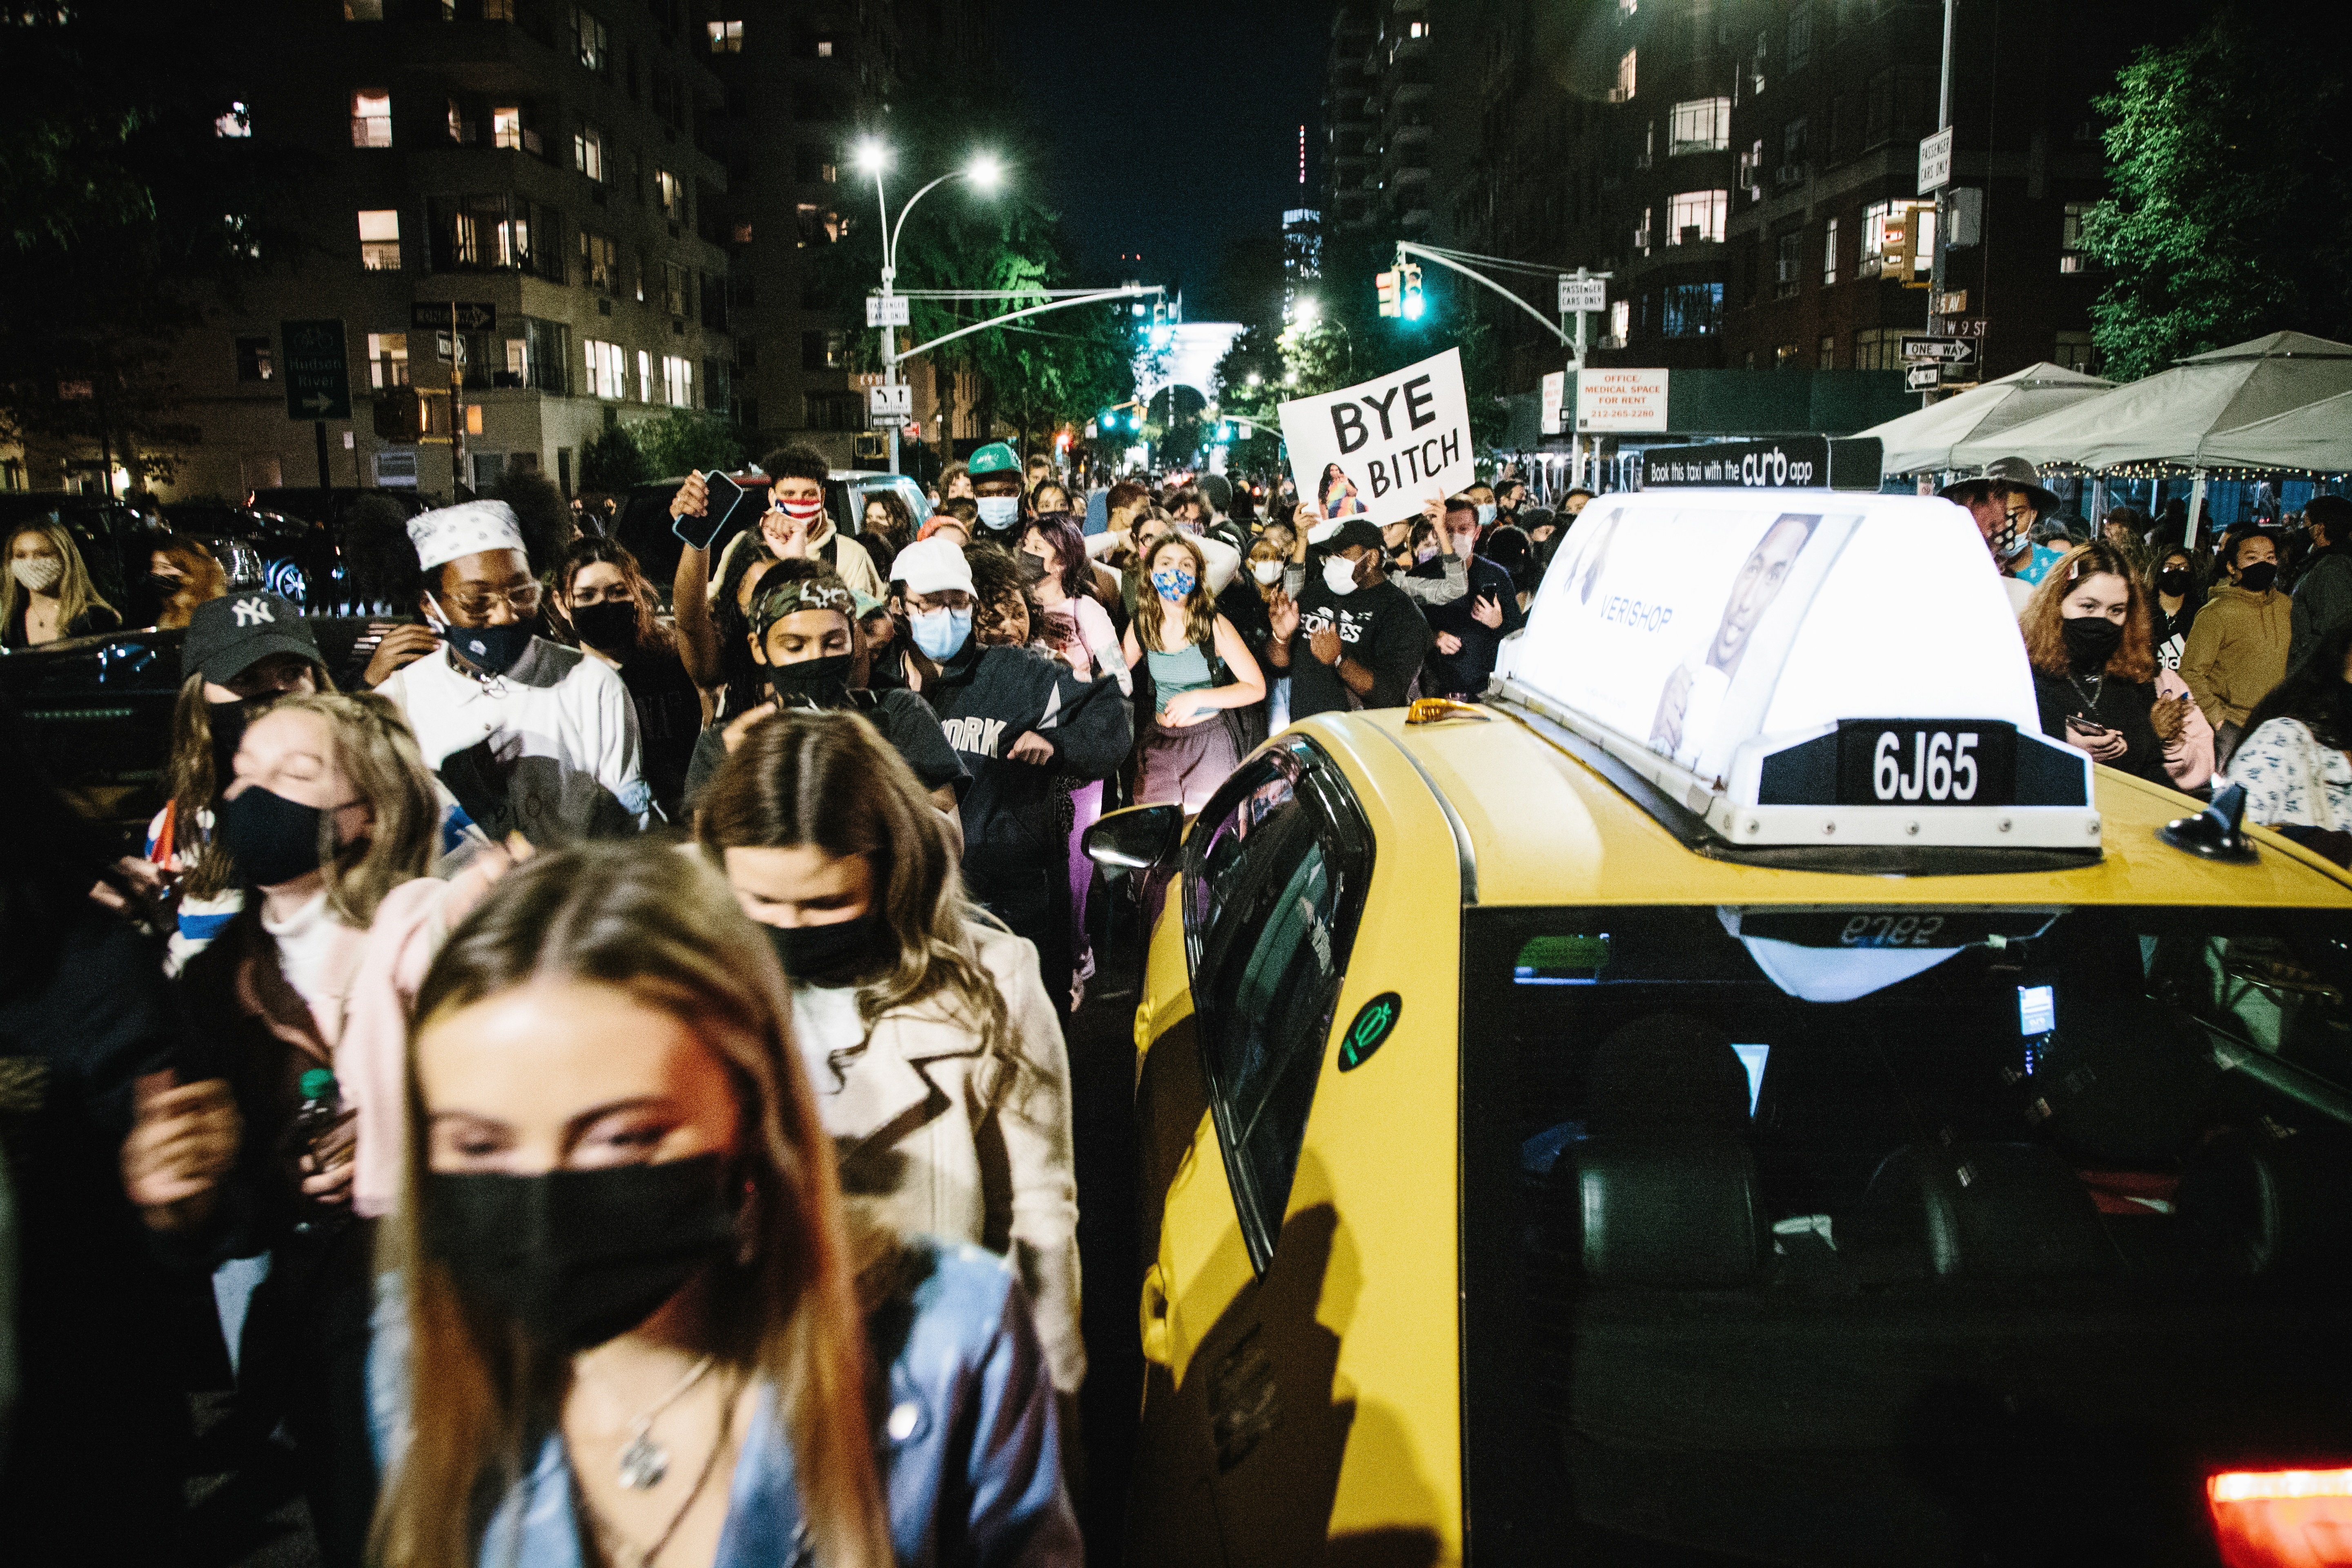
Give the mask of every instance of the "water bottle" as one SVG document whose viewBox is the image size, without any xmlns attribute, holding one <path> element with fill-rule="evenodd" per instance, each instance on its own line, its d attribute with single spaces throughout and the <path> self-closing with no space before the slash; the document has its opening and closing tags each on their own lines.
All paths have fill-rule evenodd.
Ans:
<svg viewBox="0 0 2352 1568">
<path fill-rule="evenodd" d="M 331 1069 L 314 1068 L 303 1073 L 298 1085 L 301 1098 L 291 1115 L 287 1134 L 287 1147 L 296 1153 L 317 1153 L 345 1119 L 338 1081 Z M 292 1227 L 299 1236 L 320 1237 L 337 1230 L 349 1218 L 348 1205 L 320 1203 L 306 1196 L 300 1200 L 301 1215 Z"/>
</svg>

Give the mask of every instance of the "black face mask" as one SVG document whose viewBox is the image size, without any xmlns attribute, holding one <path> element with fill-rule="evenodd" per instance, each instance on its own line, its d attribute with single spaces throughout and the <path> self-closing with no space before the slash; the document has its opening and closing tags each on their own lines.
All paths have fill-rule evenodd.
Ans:
<svg viewBox="0 0 2352 1568">
<path fill-rule="evenodd" d="M 579 606 L 570 613 L 572 624 L 583 643 L 603 649 L 625 648 L 634 644 L 638 625 L 638 607 L 634 602 L 623 600 Z"/>
<path fill-rule="evenodd" d="M 207 702 L 207 719 L 212 742 L 213 788 L 215 800 L 233 780 L 235 757 L 247 722 L 247 703 L 241 698 L 220 702 Z"/>
<path fill-rule="evenodd" d="M 551 1172 L 534 1175 L 428 1173 L 424 1192 L 426 1244 L 466 1295 L 516 1322 L 525 1332 L 551 1349 L 578 1353 L 642 1324 L 704 1267 L 726 1256 L 734 1236 L 733 1217 L 721 1195 L 719 1156 L 713 1154 L 653 1164 Z"/>
<path fill-rule="evenodd" d="M 1014 557 L 1018 579 L 1024 584 L 1034 584 L 1043 581 L 1047 573 L 1044 558 L 1024 551 L 1016 552 Z"/>
<path fill-rule="evenodd" d="M 820 984 L 836 983 L 853 977 L 870 952 L 876 921 L 870 912 L 848 921 L 789 928 L 763 926 L 789 978 L 797 983 Z"/>
<path fill-rule="evenodd" d="M 292 882 L 321 867 L 320 842 L 323 812 L 319 808 L 301 805 L 257 786 L 249 786 L 235 796 L 221 801 L 215 811 L 216 829 L 222 845 L 242 879 L 257 887 L 272 887 Z"/>
<path fill-rule="evenodd" d="M 849 700 L 848 679 L 856 656 L 845 653 L 769 667 L 769 681 L 780 705 L 786 708 L 814 708 L 829 710 L 845 706 Z"/>
<path fill-rule="evenodd" d="M 526 621 L 501 625 L 475 627 L 448 625 L 443 631 L 444 639 L 466 662 L 490 674 L 503 674 L 518 663 L 529 647 L 534 635 L 533 626 Z"/>
<path fill-rule="evenodd" d="M 2247 591 L 2257 594 L 2265 593 L 2272 587 L 2277 578 L 2278 567 L 2272 562 L 2257 562 L 2243 566 L 2240 573 L 2240 584 Z"/>
<path fill-rule="evenodd" d="M 2061 631 L 2074 671 L 2086 675 L 2102 673 L 2119 645 L 2124 627 L 2102 616 L 2090 616 L 2063 619 Z"/>
<path fill-rule="evenodd" d="M 2164 594 L 2178 596 L 2186 595 L 2191 584 L 2191 574 L 2186 569 L 2175 568 L 2162 571 L 2158 574 L 2157 583 L 2159 591 Z"/>
</svg>

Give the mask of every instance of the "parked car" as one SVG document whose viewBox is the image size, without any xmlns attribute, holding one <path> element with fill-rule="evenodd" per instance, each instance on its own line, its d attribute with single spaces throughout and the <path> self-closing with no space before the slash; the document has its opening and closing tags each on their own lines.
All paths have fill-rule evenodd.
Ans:
<svg viewBox="0 0 2352 1568">
<path fill-rule="evenodd" d="M 624 496 L 613 534 L 636 556 L 648 577 L 666 590 L 674 575 L 683 544 L 674 532 L 667 508 L 684 479 L 684 475 L 635 486 Z M 918 521 L 928 515 L 928 503 L 919 485 L 902 474 L 832 469 L 826 483 L 828 513 L 837 529 L 853 536 L 860 533 L 867 499 L 877 491 L 896 490 Z M 766 485 L 766 477 L 755 469 L 729 476 L 748 488 Z M 733 531 L 714 540 L 714 551 L 723 549 Z"/>
<path fill-rule="evenodd" d="M 162 597 L 151 579 L 152 548 L 167 525 L 206 546 L 221 563 L 232 590 L 268 584 L 268 566 L 249 529 L 227 527 L 226 520 L 207 514 L 191 514 L 173 521 L 115 499 L 58 492 L 17 492 L 0 496 L 0 534 L 38 521 L 62 523 L 76 543 L 100 595 L 132 626 L 152 624 Z"/>
<path fill-rule="evenodd" d="M 171 502 L 163 508 L 163 521 L 173 531 L 203 541 L 228 565 L 217 540 L 240 547 L 257 557 L 255 582 L 310 609 L 339 575 L 339 553 L 334 535 L 326 524 L 283 513 L 208 500 Z M 231 586 L 244 586 L 237 571 L 231 568 Z"/>
</svg>

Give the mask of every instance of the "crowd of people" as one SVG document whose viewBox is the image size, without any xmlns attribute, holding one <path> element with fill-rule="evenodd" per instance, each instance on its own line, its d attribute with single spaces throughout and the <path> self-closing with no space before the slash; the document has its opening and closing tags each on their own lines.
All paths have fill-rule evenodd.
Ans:
<svg viewBox="0 0 2352 1568">
<path fill-rule="evenodd" d="M 35 1082 L 0 1081 L 0 1108 L 35 1129 L 8 1142 L 21 1295 L 0 1398 L 0 1510 L 28 1561 L 170 1563 L 184 1521 L 186 1345 L 209 1337 L 234 1370 L 231 1410 L 212 1442 L 289 1456 L 325 1563 L 584 1560 L 749 1563 L 812 1544 L 824 1562 L 1074 1563 L 1083 1345 L 1068 1017 L 1084 998 L 1105 913 L 1082 836 L 1108 805 L 1163 800 L 1198 810 L 1251 746 L 1297 717 L 1478 690 L 1532 591 L 1548 524 L 1483 485 L 1385 528 L 1207 478 L 1078 490 L 999 443 L 950 468 L 919 522 L 888 495 L 847 527 L 826 513 L 824 460 L 790 448 L 760 465 L 766 505 L 751 525 L 714 537 L 704 476 L 686 480 L 670 508 L 684 546 L 667 595 L 602 530 L 550 540 L 500 500 L 470 500 L 406 520 L 394 551 L 355 542 L 379 615 L 360 631 L 226 578 L 200 543 L 158 541 L 152 625 L 180 629 L 181 689 L 157 764 L 164 803 L 128 858 L 29 765 L 11 771 L 0 897 L 0 1031 L 36 1048 Z M 13 647 L 43 647 L 120 626 L 62 529 L 16 532 L 3 611 Z"/>
<path fill-rule="evenodd" d="M 0 1342 L 0 1516 L 26 1562 L 170 1563 L 181 1527 L 189 1425 L 178 1358 L 194 1333 L 225 1350 L 236 1392 L 223 1442 L 289 1447 L 324 1563 L 604 1562 L 1076 1563 L 1081 1278 L 1068 1022 L 1094 973 L 1103 917 L 1084 829 L 1116 804 L 1204 805 L 1251 747 L 1296 719 L 1428 697 L 1478 698 L 1586 493 L 1549 511 L 1507 478 L 1376 522 L 1350 495 L 1259 494 L 1218 476 L 1081 489 L 994 443 L 944 471 L 925 519 L 884 495 L 854 521 L 827 515 L 824 459 L 789 448 L 761 464 L 765 509 L 721 538 L 704 476 L 686 479 L 669 508 L 683 544 L 667 601 L 628 550 L 601 532 L 550 540 L 498 500 L 470 500 L 409 519 L 373 570 L 386 616 L 329 648 L 295 603 L 228 584 L 200 545 L 157 544 L 154 624 L 184 628 L 161 809 L 129 858 L 48 784 L 12 717 L 0 783 L 0 1033 L 18 1045 L 1 1080 L 0 1236 L 15 1234 L 20 1290 Z M 1972 513 L 2016 604 L 2044 729 L 2107 764 L 2192 792 L 2244 784 L 2253 816 L 2352 859 L 2352 502 L 2315 500 L 2299 539 L 2243 528 L 2204 551 L 2127 511 L 2052 550 L 2054 498 L 2019 465 L 1949 491 Z M 39 646 L 119 625 L 61 529 L 18 530 L 0 605 L 12 646 Z"/>
</svg>

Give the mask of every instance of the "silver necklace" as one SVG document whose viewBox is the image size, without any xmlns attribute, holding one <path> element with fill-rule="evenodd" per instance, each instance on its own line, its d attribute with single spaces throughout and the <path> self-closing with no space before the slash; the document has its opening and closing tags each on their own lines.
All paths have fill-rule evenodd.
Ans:
<svg viewBox="0 0 2352 1568">
<path fill-rule="evenodd" d="M 589 1501 L 583 1489 L 579 1497 L 605 1560 L 616 1568 L 651 1568 L 676 1533 L 713 1475 L 730 1438 L 739 1384 L 727 1390 L 719 1406 L 718 1429 L 703 1464 L 691 1487 L 677 1507 L 665 1528 L 649 1546 L 640 1548 L 625 1539 Z M 692 1372 L 688 1381 L 668 1397 L 673 1401 L 708 1370 L 709 1357 Z"/>
<path fill-rule="evenodd" d="M 716 1359 L 707 1354 L 686 1373 L 666 1396 L 630 1425 L 630 1437 L 618 1457 L 618 1479 L 623 1488 L 635 1490 L 649 1489 L 660 1483 L 668 1472 L 670 1458 L 668 1448 L 652 1439 L 650 1433 L 654 1422 L 710 1372 Z"/>
</svg>

